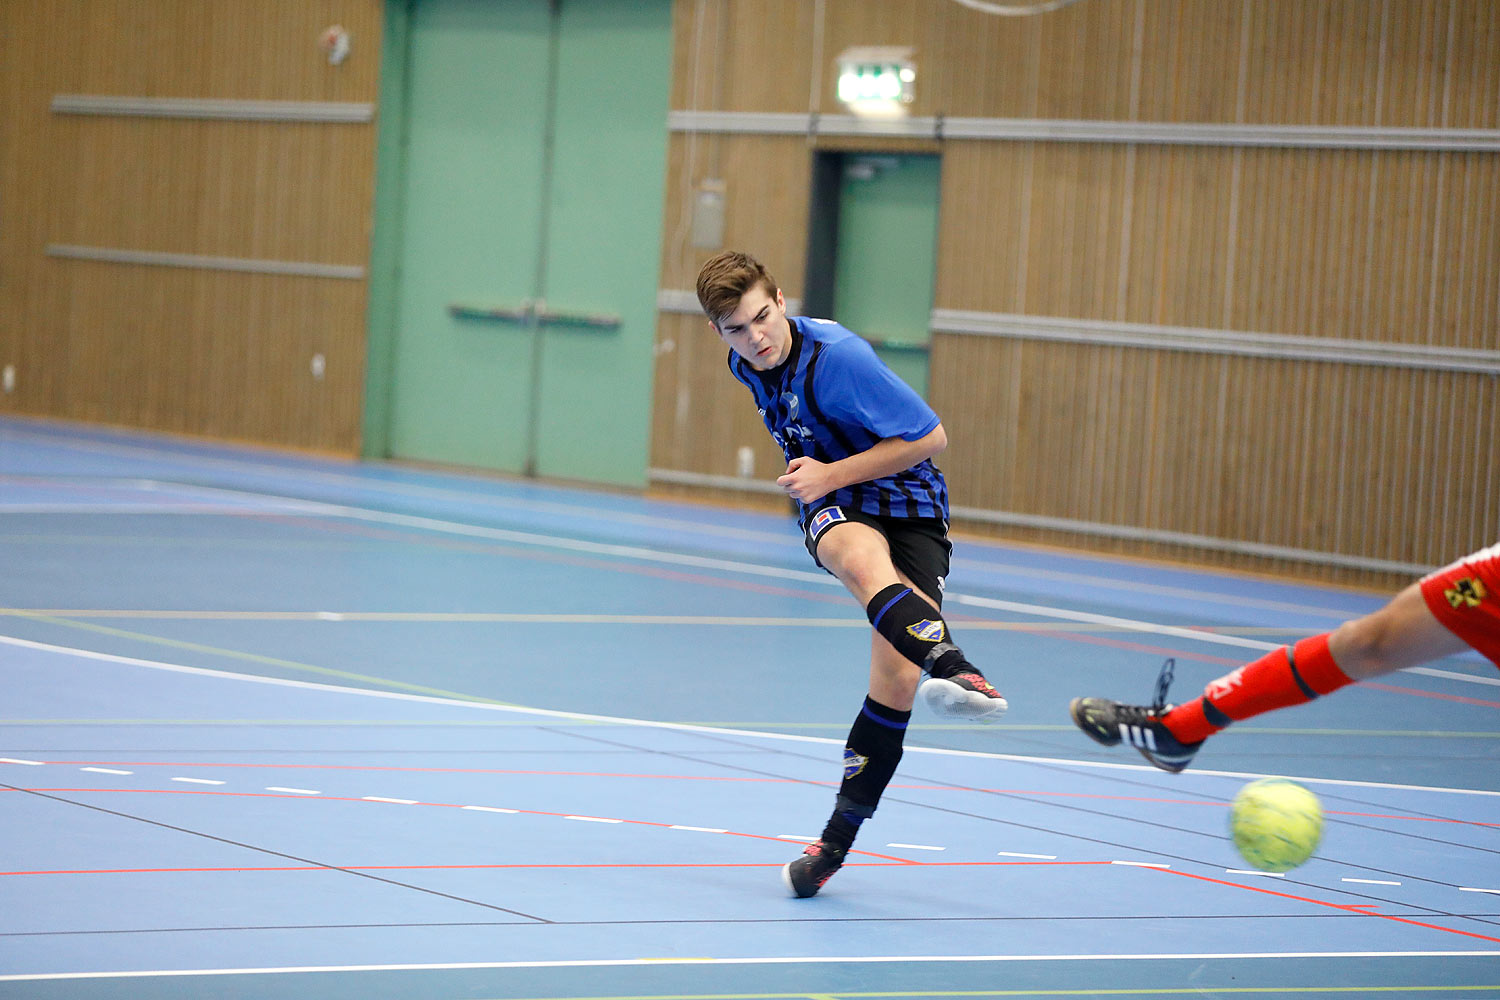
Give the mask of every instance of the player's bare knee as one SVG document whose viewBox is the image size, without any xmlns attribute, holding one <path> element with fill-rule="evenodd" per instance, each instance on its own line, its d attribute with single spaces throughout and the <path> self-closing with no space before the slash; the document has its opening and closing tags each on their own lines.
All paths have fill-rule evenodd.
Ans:
<svg viewBox="0 0 1500 1000">
<path fill-rule="evenodd" d="M 825 555 L 820 549 L 820 561 L 851 590 L 857 593 L 872 591 L 889 582 L 893 572 L 888 555 L 873 546 L 841 546 Z"/>
<path fill-rule="evenodd" d="M 1391 664 L 1397 648 L 1398 633 L 1386 615 L 1378 612 L 1340 625 L 1329 637 L 1329 648 L 1339 668 L 1352 678 L 1370 677 L 1388 672 L 1394 668 Z"/>
</svg>

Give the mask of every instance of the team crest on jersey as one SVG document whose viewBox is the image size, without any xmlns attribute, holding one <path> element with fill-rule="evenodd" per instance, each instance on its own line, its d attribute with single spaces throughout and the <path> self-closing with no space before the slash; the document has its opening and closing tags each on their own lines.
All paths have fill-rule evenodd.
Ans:
<svg viewBox="0 0 1500 1000">
<path fill-rule="evenodd" d="M 1456 581 L 1452 587 L 1445 589 L 1444 595 L 1451 607 L 1457 610 L 1476 607 L 1488 597 L 1488 592 L 1481 580 L 1476 577 L 1471 577 Z"/>
<path fill-rule="evenodd" d="M 824 530 L 833 524 L 848 520 L 841 507 L 835 505 L 823 508 L 815 514 L 810 524 L 810 534 L 816 538 Z"/>
<path fill-rule="evenodd" d="M 797 421 L 800 409 L 800 400 L 796 394 L 791 392 L 782 392 L 781 399 L 787 410 L 787 416 L 789 421 Z"/>
<path fill-rule="evenodd" d="M 843 762 L 844 779 L 848 780 L 862 773 L 868 763 L 868 757 L 857 754 L 851 749 L 846 747 L 844 751 Z"/>
<path fill-rule="evenodd" d="M 945 634 L 944 623 L 940 621 L 934 621 L 925 619 L 907 627 L 906 631 L 914 637 L 923 641 L 935 643 L 943 641 Z"/>
</svg>

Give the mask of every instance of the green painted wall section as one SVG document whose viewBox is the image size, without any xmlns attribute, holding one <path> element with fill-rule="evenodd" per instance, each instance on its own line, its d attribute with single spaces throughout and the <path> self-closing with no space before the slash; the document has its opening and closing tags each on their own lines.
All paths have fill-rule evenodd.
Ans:
<svg viewBox="0 0 1500 1000">
<path fill-rule="evenodd" d="M 615 334 L 561 328 L 548 333 L 544 346 L 537 472 L 542 475 L 644 486 L 649 456 L 653 364 L 660 266 L 671 61 L 671 0 L 563 0 L 551 236 L 545 295 L 550 306 L 562 310 L 619 314 L 623 323 Z"/>
<path fill-rule="evenodd" d="M 384 457 L 390 454 L 391 403 L 394 368 L 395 309 L 401 244 L 399 221 L 402 215 L 404 156 L 406 137 L 407 64 L 410 35 L 409 0 L 385 0 L 382 38 L 380 98 L 377 120 L 376 177 L 367 315 L 366 373 L 361 451 L 365 457 Z"/>
<path fill-rule="evenodd" d="M 388 39 L 382 91 L 366 453 L 632 486 L 644 486 L 649 444 L 651 381 L 665 163 L 671 38 L 671 0 L 563 0 L 556 23 L 545 0 L 391 0 L 387 24 L 406 23 L 404 52 Z M 615 331 L 452 317 L 449 305 L 512 308 L 538 298 L 554 311 L 615 314 L 622 320 Z M 554 99 L 552 145 L 548 170 L 548 109 Z M 549 72 L 555 58 L 556 95 L 549 95 Z"/>
<path fill-rule="evenodd" d="M 872 340 L 926 346 L 930 341 L 930 315 L 933 308 L 940 190 L 940 157 L 927 155 L 850 155 L 846 157 L 840 197 L 834 316 L 842 324 Z M 877 352 L 896 373 L 925 396 L 928 388 L 928 356 L 925 351 L 877 347 Z"/>
</svg>

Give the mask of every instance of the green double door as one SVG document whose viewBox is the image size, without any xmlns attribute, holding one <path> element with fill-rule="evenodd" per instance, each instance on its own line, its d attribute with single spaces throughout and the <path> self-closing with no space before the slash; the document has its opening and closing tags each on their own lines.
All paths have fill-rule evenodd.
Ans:
<svg viewBox="0 0 1500 1000">
<path fill-rule="evenodd" d="M 671 39 L 671 0 L 417 0 L 404 6 L 408 42 L 398 94 L 383 93 L 383 103 L 400 97 L 405 145 L 399 157 L 397 217 L 387 447 L 393 457 L 624 485 L 643 485 L 648 454 L 651 381 L 665 163 Z M 616 327 L 549 319 L 547 314 L 618 318 Z"/>
</svg>

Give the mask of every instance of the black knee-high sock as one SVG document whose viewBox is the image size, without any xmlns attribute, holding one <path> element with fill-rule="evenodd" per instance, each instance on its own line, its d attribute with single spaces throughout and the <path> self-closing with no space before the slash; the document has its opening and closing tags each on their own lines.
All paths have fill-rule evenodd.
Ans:
<svg viewBox="0 0 1500 1000">
<path fill-rule="evenodd" d="M 902 756 L 904 735 L 911 715 L 911 711 L 897 711 L 867 697 L 850 731 L 844 753 L 844 773 L 833 813 L 824 829 L 822 840 L 844 850 L 851 845 L 861 823 L 872 815 Z"/>
<path fill-rule="evenodd" d="M 867 616 L 874 628 L 903 656 L 936 678 L 948 677 L 961 670 L 973 670 L 960 649 L 951 642 L 947 626 L 940 613 L 910 588 L 900 584 L 893 584 L 879 592 L 867 605 Z"/>
</svg>

